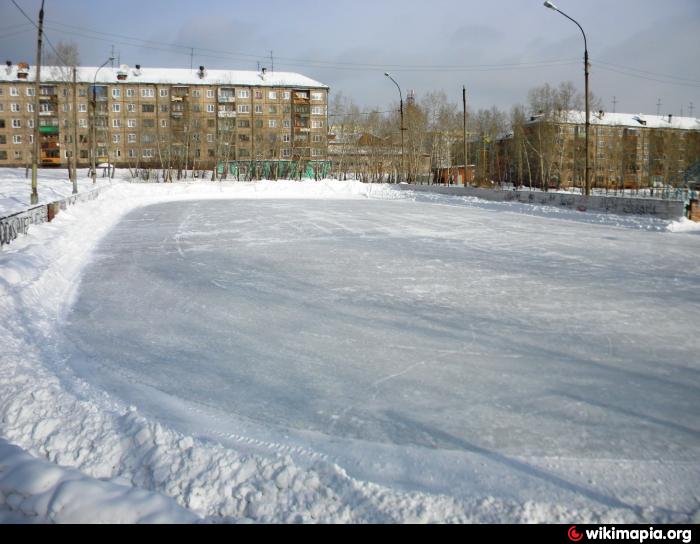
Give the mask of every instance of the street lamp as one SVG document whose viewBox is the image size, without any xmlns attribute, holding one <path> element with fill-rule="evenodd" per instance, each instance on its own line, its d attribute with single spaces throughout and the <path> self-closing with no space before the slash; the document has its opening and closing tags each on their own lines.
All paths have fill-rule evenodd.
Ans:
<svg viewBox="0 0 700 544">
<path fill-rule="evenodd" d="M 404 143 L 404 133 L 405 129 L 404 124 L 404 117 L 403 98 L 401 89 L 399 85 L 389 73 L 385 72 L 385 76 L 391 80 L 397 87 L 399 92 L 400 98 L 401 129 L 401 166 L 403 175 L 405 175 Z"/>
<path fill-rule="evenodd" d="M 96 70 L 93 82 L 92 93 L 93 112 L 92 127 L 92 176 L 93 184 L 96 184 L 96 140 L 97 136 L 96 132 L 96 112 L 97 108 L 96 85 L 97 76 L 102 68 L 115 59 L 111 57 L 106 61 Z"/>
<path fill-rule="evenodd" d="M 586 147 L 585 170 L 585 192 L 586 196 L 590 196 L 591 190 L 590 151 L 590 109 L 589 86 L 589 76 L 590 72 L 589 55 L 587 44 L 587 37 L 581 25 L 574 19 L 562 11 L 550 1 L 546 0 L 544 6 L 559 13 L 576 24 L 582 32 L 584 41 L 585 53 L 584 61 L 585 63 L 585 97 L 586 119 L 585 131 Z"/>
</svg>

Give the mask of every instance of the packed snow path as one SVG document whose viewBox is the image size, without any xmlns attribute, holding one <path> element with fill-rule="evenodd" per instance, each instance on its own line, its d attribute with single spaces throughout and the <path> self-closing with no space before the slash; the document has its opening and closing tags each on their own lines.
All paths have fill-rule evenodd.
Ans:
<svg viewBox="0 0 700 544">
<path fill-rule="evenodd" d="M 341 464 L 353 476 L 403 490 L 446 494 L 459 499 L 492 496 L 518 501 L 549 501 L 627 510 L 649 520 L 691 516 L 698 508 L 700 441 L 700 342 L 697 331 L 700 303 L 700 237 L 583 224 L 556 219 L 404 201 L 201 201 L 160 204 L 132 211 L 101 243 L 82 280 L 79 295 L 65 324 L 62 356 L 81 377 L 149 416 L 181 431 L 259 453 L 268 450 L 294 454 L 299 463 L 320 458 Z M 669 518 L 652 513 L 667 510 Z"/>
</svg>

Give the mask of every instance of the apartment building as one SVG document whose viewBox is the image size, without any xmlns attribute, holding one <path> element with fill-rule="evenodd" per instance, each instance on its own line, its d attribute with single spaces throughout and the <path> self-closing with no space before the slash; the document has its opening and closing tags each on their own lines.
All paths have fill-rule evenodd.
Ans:
<svg viewBox="0 0 700 544">
<path fill-rule="evenodd" d="M 593 188 L 628 189 L 665 186 L 684 186 L 686 174 L 700 161 L 700 119 L 685 117 L 599 112 L 591 114 L 589 161 Z M 515 184 L 556 187 L 582 187 L 585 179 L 585 112 L 569 111 L 535 115 L 522 127 L 514 127 L 514 131 L 495 145 L 499 172 Z"/>
<path fill-rule="evenodd" d="M 202 66 L 195 70 L 136 67 L 78 67 L 74 86 L 72 68 L 42 67 L 39 107 L 40 166 L 67 166 L 76 142 L 79 167 L 87 167 L 91 162 L 94 137 L 97 163 L 109 162 L 119 167 L 206 169 L 227 167 L 232 171 L 273 168 L 276 174 L 293 173 L 327 161 L 328 125 L 328 86 L 295 73 L 209 70 Z M 8 62 L 0 71 L 0 166 L 23 166 L 31 161 L 34 127 L 35 69 L 26 64 L 14 65 Z"/>
</svg>

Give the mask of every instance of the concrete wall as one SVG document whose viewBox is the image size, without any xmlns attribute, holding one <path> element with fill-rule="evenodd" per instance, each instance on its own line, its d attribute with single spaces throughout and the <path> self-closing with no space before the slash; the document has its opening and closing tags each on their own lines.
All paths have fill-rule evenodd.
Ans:
<svg viewBox="0 0 700 544">
<path fill-rule="evenodd" d="M 594 196 L 588 197 L 581 195 L 527 191 L 510 191 L 476 188 L 415 185 L 397 185 L 398 189 L 458 196 L 469 196 L 491 201 L 504 201 L 558 207 L 581 211 L 602 212 L 620 215 L 642 215 L 651 216 L 661 219 L 675 220 L 686 216 L 685 203 L 679 201 L 603 196 Z"/>
<path fill-rule="evenodd" d="M 28 233 L 30 226 L 49 222 L 61 211 L 79 202 L 84 202 L 96 199 L 98 197 L 100 189 L 94 189 L 94 190 L 76 195 L 57 201 L 33 207 L 25 211 L 13 214 L 0 218 L 0 248 L 12 242 L 20 235 L 25 235 Z"/>
</svg>

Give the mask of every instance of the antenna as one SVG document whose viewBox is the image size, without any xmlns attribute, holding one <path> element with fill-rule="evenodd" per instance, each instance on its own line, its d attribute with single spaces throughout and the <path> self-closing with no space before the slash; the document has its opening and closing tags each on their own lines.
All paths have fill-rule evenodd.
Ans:
<svg viewBox="0 0 700 544">
<path fill-rule="evenodd" d="M 271 71 L 274 72 L 274 59 L 273 50 L 270 50 L 271 67 Z"/>
<path fill-rule="evenodd" d="M 110 54 L 111 62 L 111 68 L 114 68 L 115 52 L 115 48 L 113 44 L 111 47 L 111 56 Z"/>
<path fill-rule="evenodd" d="M 614 96 L 613 99 L 613 113 L 616 113 L 616 106 L 618 102 L 616 96 Z"/>
<path fill-rule="evenodd" d="M 659 98 L 657 102 L 657 116 L 660 116 L 660 113 L 662 105 L 663 105 L 661 99 Z"/>
<path fill-rule="evenodd" d="M 194 69 L 193 68 L 194 47 L 193 49 L 193 47 L 190 47 L 190 70 Z"/>
<path fill-rule="evenodd" d="M 690 102 L 689 111 L 690 118 L 691 117 L 693 117 L 693 113 L 695 108 L 693 102 Z"/>
</svg>

